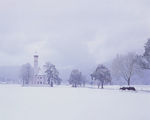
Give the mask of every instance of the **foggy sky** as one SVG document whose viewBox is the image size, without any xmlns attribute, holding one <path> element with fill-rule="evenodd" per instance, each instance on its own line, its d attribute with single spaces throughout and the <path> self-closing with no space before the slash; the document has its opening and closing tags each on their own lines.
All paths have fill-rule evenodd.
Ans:
<svg viewBox="0 0 150 120">
<path fill-rule="evenodd" d="M 33 61 L 33 55 L 36 50 L 40 57 L 40 65 L 44 64 L 44 62 L 49 61 L 57 66 L 62 69 L 71 69 L 77 67 L 87 67 L 91 65 L 107 62 L 111 60 L 118 54 L 124 54 L 133 51 L 138 53 L 142 53 L 143 48 L 144 44 L 150 36 L 150 6 L 149 8 L 150 3 L 149 0 L 0 0 L 0 65 L 20 65 L 30 61 L 31 65 Z"/>
</svg>

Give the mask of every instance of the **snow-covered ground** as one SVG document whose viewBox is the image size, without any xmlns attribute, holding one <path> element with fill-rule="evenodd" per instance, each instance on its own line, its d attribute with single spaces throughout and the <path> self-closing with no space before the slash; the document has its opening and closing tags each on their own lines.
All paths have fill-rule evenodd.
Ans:
<svg viewBox="0 0 150 120">
<path fill-rule="evenodd" d="M 99 89 L 85 88 L 74 88 L 63 86 L 51 88 L 47 87 L 24 87 L 12 85 L 0 85 L 0 120 L 150 120 L 150 93 L 142 91 L 134 92 L 121 91 L 117 90 L 117 86 L 108 86 L 103 90 Z M 149 91 L 150 86 L 137 86 L 138 89 L 143 89 Z"/>
</svg>

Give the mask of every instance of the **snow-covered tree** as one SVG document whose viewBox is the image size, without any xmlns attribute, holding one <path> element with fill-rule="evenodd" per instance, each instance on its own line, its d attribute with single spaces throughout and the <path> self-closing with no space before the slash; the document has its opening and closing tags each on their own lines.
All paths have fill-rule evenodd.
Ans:
<svg viewBox="0 0 150 120">
<path fill-rule="evenodd" d="M 76 86 L 81 85 L 82 81 L 82 74 L 79 70 L 75 69 L 73 70 L 72 71 L 70 75 L 69 82 L 70 85 L 71 83 L 72 87 L 78 87 Z"/>
<path fill-rule="evenodd" d="M 143 71 L 144 73 L 148 73 L 147 76 L 149 73 L 148 69 L 149 71 L 150 69 L 150 40 L 149 38 L 145 45 L 144 48 L 145 46 L 145 50 L 143 55 L 138 56 L 138 63 Z M 147 82 L 145 80 L 147 79 L 144 80 L 143 78 L 144 81 L 142 81 L 147 83 L 146 84 L 148 83 L 146 82 L 150 83 L 147 81 Z"/>
<path fill-rule="evenodd" d="M 103 89 L 103 85 L 111 82 L 111 75 L 109 69 L 104 66 L 104 65 L 101 64 L 99 65 L 98 66 L 96 69 L 91 75 L 92 80 L 96 80 L 98 87 L 99 89 L 100 85 L 101 85 L 102 90 Z"/>
<path fill-rule="evenodd" d="M 139 55 L 137 60 L 139 61 L 137 61 L 142 70 L 150 70 L 150 64 L 146 57 L 145 57 L 141 55 Z"/>
<path fill-rule="evenodd" d="M 143 55 L 143 56 L 138 57 L 141 58 L 139 59 L 140 61 L 139 62 L 142 68 L 145 69 L 149 69 L 150 71 L 150 39 L 148 39 L 147 43 L 145 45 L 145 51 Z"/>
<path fill-rule="evenodd" d="M 60 78 L 59 77 L 59 73 L 55 66 L 56 65 L 54 65 L 49 62 L 47 62 L 44 66 L 46 75 L 47 77 L 47 78 L 48 83 L 52 88 L 54 83 L 59 84 L 61 84 L 62 79 Z"/>
<path fill-rule="evenodd" d="M 33 70 L 32 66 L 28 63 L 23 65 L 22 64 L 21 70 L 21 74 L 22 82 L 23 86 L 26 85 L 30 84 L 33 78 Z"/>
<path fill-rule="evenodd" d="M 129 86 L 131 81 L 132 75 L 133 77 L 136 73 L 140 72 L 140 67 L 138 63 L 138 56 L 134 53 L 129 53 L 126 55 L 117 55 L 117 57 L 113 60 L 112 67 L 112 75 L 119 79 L 122 78 L 126 81 Z"/>
<path fill-rule="evenodd" d="M 145 45 L 145 49 L 144 56 L 146 57 L 150 57 L 150 39 L 148 39 L 147 43 Z M 150 62 L 150 59 L 148 59 L 149 60 Z"/>
</svg>

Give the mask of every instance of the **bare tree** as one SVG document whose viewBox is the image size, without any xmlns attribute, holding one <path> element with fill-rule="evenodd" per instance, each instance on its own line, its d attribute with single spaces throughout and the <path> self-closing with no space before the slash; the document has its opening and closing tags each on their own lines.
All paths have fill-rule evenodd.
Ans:
<svg viewBox="0 0 150 120">
<path fill-rule="evenodd" d="M 112 75 L 119 78 L 123 78 L 127 83 L 130 87 L 130 85 L 132 76 L 133 76 L 137 73 L 140 72 L 140 67 L 137 61 L 138 61 L 138 56 L 134 53 L 127 53 L 129 54 L 122 56 L 124 55 L 117 55 L 117 57 L 113 60 L 112 67 Z"/>
<path fill-rule="evenodd" d="M 102 89 L 103 89 L 103 85 L 111 82 L 111 75 L 109 69 L 107 68 L 103 65 L 98 65 L 98 67 L 96 69 L 91 75 L 92 80 L 96 80 L 97 81 L 98 89 L 100 86 L 100 84 Z"/>
<path fill-rule="evenodd" d="M 52 87 L 53 87 L 53 83 L 60 84 L 62 80 L 62 79 L 59 78 L 59 73 L 57 69 L 55 67 L 55 65 L 54 65 L 49 62 L 48 62 L 44 65 L 46 76 L 47 74 L 47 78 L 48 84 Z"/>
<path fill-rule="evenodd" d="M 22 65 L 21 69 L 21 73 L 22 83 L 23 86 L 26 85 L 30 84 L 33 78 L 33 70 L 32 66 L 28 63 L 23 65 Z"/>
</svg>

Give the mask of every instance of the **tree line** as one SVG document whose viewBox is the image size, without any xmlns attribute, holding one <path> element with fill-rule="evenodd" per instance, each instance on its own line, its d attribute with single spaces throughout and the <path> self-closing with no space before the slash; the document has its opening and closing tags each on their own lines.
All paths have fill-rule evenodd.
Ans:
<svg viewBox="0 0 150 120">
<path fill-rule="evenodd" d="M 139 55 L 135 53 L 129 53 L 125 55 L 117 55 L 112 62 L 111 66 L 112 67 L 108 68 L 103 64 L 99 64 L 95 70 L 88 76 L 90 76 L 92 81 L 95 81 L 99 89 L 101 87 L 102 89 L 105 84 L 111 84 L 112 78 L 112 76 L 117 79 L 126 81 L 127 85 L 130 86 L 133 77 L 133 76 L 137 75 L 141 73 L 145 70 L 150 70 L 150 40 L 149 38 L 144 47 L 145 49 L 144 53 L 141 55 Z M 62 80 L 59 76 L 59 73 L 55 66 L 55 65 L 52 64 L 48 62 L 44 65 L 45 72 L 44 70 L 46 76 L 47 82 L 52 88 L 53 86 L 53 84 L 61 84 Z M 72 87 L 85 86 L 85 85 L 87 82 L 86 76 L 83 75 L 82 72 L 77 69 L 73 69 L 75 70 L 72 70 L 69 77 L 68 82 Z M 29 63 L 22 65 L 21 72 L 22 84 L 25 85 L 31 84 L 30 83 L 30 81 L 32 81 L 34 74 L 34 72 L 32 67 Z"/>
</svg>

